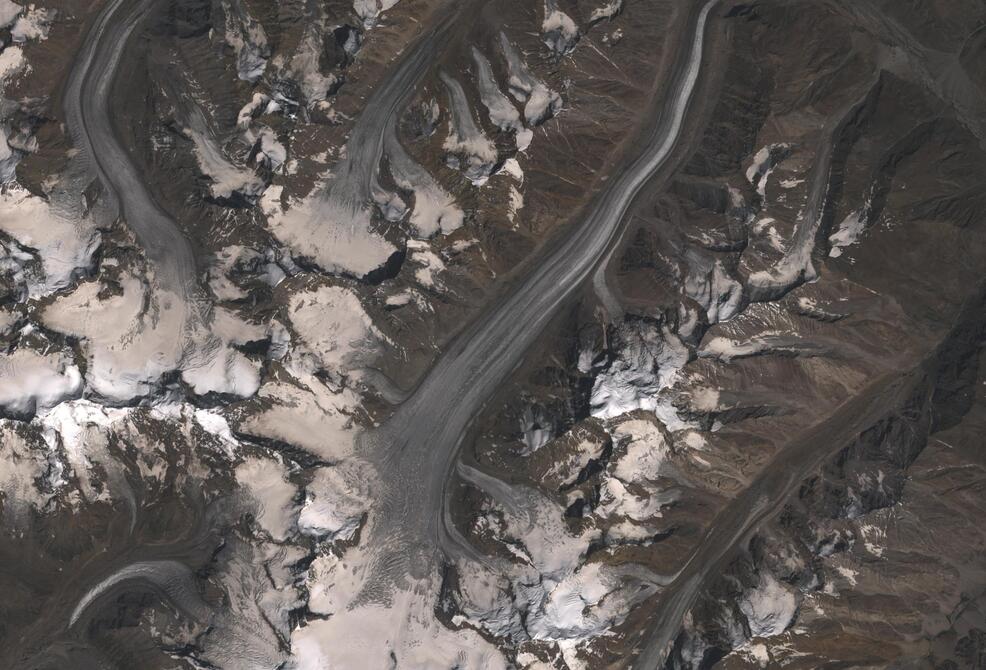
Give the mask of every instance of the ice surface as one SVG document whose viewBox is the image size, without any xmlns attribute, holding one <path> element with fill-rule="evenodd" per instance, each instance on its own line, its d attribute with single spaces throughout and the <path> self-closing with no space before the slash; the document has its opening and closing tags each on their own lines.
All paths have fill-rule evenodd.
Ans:
<svg viewBox="0 0 986 670">
<path fill-rule="evenodd" d="M 65 456 L 66 464 L 74 475 L 82 495 L 89 501 L 110 500 L 114 493 L 110 488 L 115 488 L 117 493 L 128 487 L 124 478 L 123 469 L 108 450 L 111 433 L 127 434 L 127 422 L 131 410 L 104 407 L 83 399 L 77 399 L 60 403 L 35 421 L 43 427 L 42 433 L 45 441 L 54 454 L 60 447 Z M 95 464 L 104 473 L 108 481 L 97 490 L 94 473 Z M 127 439 L 131 445 L 140 446 L 137 440 Z"/>
<path fill-rule="evenodd" d="M 380 14 L 395 6 L 400 0 L 354 0 L 353 5 L 354 10 L 363 22 L 366 28 L 371 28 L 377 23 Z"/>
<path fill-rule="evenodd" d="M 545 0 L 544 7 L 544 18 L 541 29 L 544 43 L 558 55 L 567 55 L 574 49 L 580 37 L 580 31 L 571 17 L 558 9 L 556 0 Z"/>
<path fill-rule="evenodd" d="M 560 95 L 548 88 L 546 84 L 531 74 L 518 51 L 510 42 L 505 33 L 500 32 L 500 45 L 508 67 L 508 89 L 512 96 L 520 102 L 525 102 L 524 115 L 528 124 L 532 126 L 539 125 L 553 116 L 560 110 L 562 102 Z"/>
<path fill-rule="evenodd" d="M 7 133 L 6 129 L 0 124 L 0 184 L 6 184 L 14 180 L 16 166 L 20 159 L 20 155 L 9 145 Z"/>
<path fill-rule="evenodd" d="M 633 419 L 618 424 L 613 431 L 614 440 L 622 442 L 625 453 L 617 459 L 611 475 L 627 483 L 639 483 L 653 481 L 659 476 L 669 455 L 669 447 L 664 435 L 653 421 Z"/>
<path fill-rule="evenodd" d="M 291 296 L 288 308 L 288 324 L 315 359 L 320 368 L 342 372 L 364 364 L 371 358 L 385 340 L 365 310 L 356 294 L 347 288 L 324 285 L 309 291 L 299 292 Z"/>
<path fill-rule="evenodd" d="M 589 23 L 594 24 L 600 21 L 611 19 L 618 15 L 622 9 L 623 5 L 623 0 L 609 0 L 608 2 L 594 9 L 590 15 Z"/>
<path fill-rule="evenodd" d="M 182 369 L 181 376 L 182 380 L 189 385 L 196 395 L 206 395 L 212 393 L 226 394 L 244 398 L 253 395 L 260 386 L 259 362 L 253 361 L 237 350 L 216 338 L 188 352 L 181 364 Z"/>
<path fill-rule="evenodd" d="M 306 500 L 298 520 L 299 529 L 303 534 L 329 541 L 346 541 L 352 539 L 360 525 L 372 493 L 368 474 L 354 463 L 319 468 L 306 489 Z"/>
<path fill-rule="evenodd" d="M 13 23 L 20 14 L 22 10 L 22 7 L 11 0 L 0 0 L 0 29 L 5 28 L 13 24 Z"/>
<path fill-rule="evenodd" d="M 79 369 L 68 356 L 60 354 L 42 354 L 26 348 L 19 348 L 7 355 L 0 355 L 0 407 L 10 413 L 20 416 L 30 415 L 37 411 L 45 411 L 67 398 L 79 394 L 82 387 L 82 376 Z"/>
<path fill-rule="evenodd" d="M 743 305 L 744 294 L 742 285 L 730 275 L 720 259 L 713 260 L 695 255 L 689 258 L 689 271 L 686 277 L 684 287 L 685 294 L 694 300 L 705 309 L 708 321 L 712 324 L 727 321 L 736 315 Z"/>
<path fill-rule="evenodd" d="M 238 427 L 240 432 L 297 446 L 326 461 L 338 461 L 351 455 L 356 427 L 352 418 L 360 408 L 360 397 L 348 389 L 332 392 L 314 378 L 307 378 L 296 383 L 278 382 L 266 382 L 258 392 L 257 396 L 263 403 L 261 409 L 250 413 L 242 419 Z"/>
<path fill-rule="evenodd" d="M 233 0 L 222 3 L 225 17 L 224 35 L 226 43 L 233 48 L 236 55 L 237 72 L 240 79 L 252 83 L 256 82 L 261 76 L 266 68 L 271 52 L 263 26 L 250 15 L 242 0 Z"/>
<path fill-rule="evenodd" d="M 317 106 L 328 98 L 330 89 L 334 88 L 339 81 L 333 73 L 323 74 L 320 62 L 325 37 L 325 17 L 320 13 L 317 19 L 307 21 L 302 29 L 302 37 L 288 65 L 287 74 L 298 83 L 306 106 L 310 108 Z"/>
<path fill-rule="evenodd" d="M 291 271 L 295 269 L 289 259 L 282 258 L 275 250 L 269 249 L 265 252 L 241 245 L 230 245 L 217 252 L 214 261 L 208 272 L 208 286 L 219 301 L 234 301 L 246 298 L 249 294 L 235 283 L 231 275 L 235 272 L 247 271 L 248 276 L 261 280 L 270 287 L 277 286 L 286 276 L 286 270 Z M 224 321 L 218 326 L 214 324 L 213 328 L 227 326 L 223 312 L 217 312 Z"/>
<path fill-rule="evenodd" d="M 46 295 L 69 286 L 78 274 L 85 273 L 90 267 L 101 237 L 89 220 L 72 220 L 52 207 L 48 201 L 33 195 L 19 186 L 10 186 L 0 194 L 0 230 L 14 238 L 22 247 L 35 251 L 40 259 L 45 276 L 42 284 L 30 286 L 33 298 Z"/>
<path fill-rule="evenodd" d="M 518 111 L 500 89 L 496 81 L 491 65 L 484 55 L 476 48 L 472 46 L 472 55 L 476 70 L 477 83 L 482 102 L 489 112 L 490 121 L 502 131 L 514 131 L 517 148 L 520 152 L 527 149 L 533 136 L 532 132 L 524 128 Z"/>
<path fill-rule="evenodd" d="M 273 187 L 267 189 L 261 202 L 271 232 L 299 258 L 309 259 L 327 272 L 364 276 L 383 266 L 398 250 L 393 244 L 370 230 L 371 214 L 367 202 L 342 193 L 336 196 L 330 183 L 325 191 L 302 200 L 290 199 L 288 203 L 281 203 L 281 189 Z"/>
<path fill-rule="evenodd" d="M 757 587 L 746 592 L 740 602 L 739 607 L 747 619 L 752 637 L 769 637 L 783 633 L 793 622 L 798 610 L 798 600 L 793 592 L 767 573 L 762 573 Z"/>
<path fill-rule="evenodd" d="M 461 170 L 468 179 L 477 185 L 485 182 L 492 172 L 497 160 L 497 153 L 493 144 L 482 132 L 474 119 L 464 91 L 460 83 L 442 72 L 440 77 L 447 90 L 451 109 L 451 117 L 449 135 L 443 146 L 447 153 L 446 160 L 449 166 Z"/>
<path fill-rule="evenodd" d="M 373 560 L 359 547 L 348 549 L 341 559 L 330 555 L 313 562 L 307 585 L 312 596 L 308 606 L 323 617 L 294 630 L 291 637 L 292 658 L 287 667 L 293 670 L 323 670 L 327 668 L 381 668 L 394 667 L 472 670 L 505 670 L 508 666 L 501 653 L 473 630 L 450 630 L 435 617 L 440 585 L 438 578 L 420 579 L 409 578 L 402 589 L 382 602 L 362 602 L 359 597 L 366 583 L 367 567 Z"/>
<path fill-rule="evenodd" d="M 11 26 L 11 39 L 16 44 L 21 44 L 34 40 L 42 41 L 47 39 L 51 21 L 54 17 L 53 11 L 30 4 L 20 15 Z"/>
<path fill-rule="evenodd" d="M 612 418 L 636 409 L 642 409 L 655 413 L 673 429 L 680 427 L 668 414 L 669 404 L 659 397 L 660 391 L 670 386 L 677 378 L 679 371 L 688 360 L 688 349 L 666 327 L 661 329 L 646 323 L 627 325 L 623 335 L 625 344 L 616 357 L 596 378 L 590 399 L 593 416 L 605 419 Z"/>
<path fill-rule="evenodd" d="M 634 603 L 651 588 L 621 568 L 598 563 L 583 563 L 591 544 L 599 538 L 599 531 L 589 528 L 579 533 L 573 532 L 564 521 L 564 509 L 531 489 L 501 485 L 489 489 L 509 489 L 504 502 L 495 506 L 503 520 L 499 540 L 522 562 L 512 562 L 495 576 L 476 566 L 463 571 L 471 583 L 461 585 L 457 598 L 463 618 L 495 635 L 508 635 L 516 642 L 532 639 L 558 643 L 573 652 L 581 644 L 608 631 L 623 619 Z"/>
<path fill-rule="evenodd" d="M 213 197 L 228 199 L 237 193 L 249 202 L 256 202 L 263 193 L 266 185 L 250 168 L 235 164 L 225 154 L 214 138 L 201 111 L 195 108 L 190 115 L 189 127 L 184 133 L 194 142 L 196 159 L 203 174 L 211 180 L 210 192 Z"/>
<path fill-rule="evenodd" d="M 286 640 L 290 637 L 293 612 L 304 606 L 303 595 L 292 574 L 292 567 L 305 553 L 290 545 L 255 539 L 248 543 L 239 537 L 228 538 L 212 581 L 218 583 L 228 599 L 228 605 L 212 617 L 209 634 L 196 640 L 194 658 L 203 661 L 195 667 L 240 668 L 280 668 L 287 660 Z"/>
<path fill-rule="evenodd" d="M 385 148 L 389 162 L 390 172 L 398 187 L 414 193 L 414 205 L 409 221 L 416 235 L 420 238 L 427 239 L 439 233 L 448 234 L 461 227 L 465 216 L 453 199 L 424 168 L 419 165 L 407 154 L 397 137 L 394 124 L 389 124 L 385 138 Z"/>
<path fill-rule="evenodd" d="M 21 317 L 19 313 L 11 309 L 0 308 L 0 337 L 4 337 L 16 326 L 20 323 Z"/>
<path fill-rule="evenodd" d="M 125 404 L 144 398 L 153 393 L 168 373 L 181 370 L 183 380 L 198 394 L 219 393 L 246 397 L 255 391 L 259 382 L 257 365 L 210 333 L 200 324 L 192 329 L 186 328 L 186 305 L 183 299 L 174 293 L 154 286 L 153 281 L 146 283 L 127 272 L 118 277 L 118 291 L 105 291 L 102 281 L 84 281 L 73 292 L 60 295 L 40 312 L 40 319 L 46 326 L 56 331 L 82 338 L 82 347 L 87 357 L 86 383 L 90 391 L 109 403 Z"/>
<path fill-rule="evenodd" d="M 270 535 L 272 539 L 283 542 L 294 529 L 297 516 L 294 501 L 297 488 L 287 480 L 287 470 L 280 461 L 266 458 L 251 457 L 244 460 L 235 470 L 236 480 L 252 499 L 255 505 L 255 518 L 260 527 Z"/>
</svg>

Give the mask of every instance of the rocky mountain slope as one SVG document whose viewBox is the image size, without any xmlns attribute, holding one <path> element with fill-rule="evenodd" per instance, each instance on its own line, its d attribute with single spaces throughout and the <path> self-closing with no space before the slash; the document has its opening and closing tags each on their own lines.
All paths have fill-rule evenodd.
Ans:
<svg viewBox="0 0 986 670">
<path fill-rule="evenodd" d="M 984 491 L 986 247 L 982 184 L 986 182 L 986 9 L 978 2 L 517 0 L 115 0 L 92 4 L 58 0 L 32 5 L 0 0 L 0 585 L 0 666 L 15 668 L 712 668 L 822 667 L 981 668 L 986 657 Z"/>
</svg>

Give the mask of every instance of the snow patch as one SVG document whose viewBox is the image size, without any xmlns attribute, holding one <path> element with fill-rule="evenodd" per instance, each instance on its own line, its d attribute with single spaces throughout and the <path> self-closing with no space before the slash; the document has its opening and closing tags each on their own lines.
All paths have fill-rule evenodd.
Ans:
<svg viewBox="0 0 986 670">
<path fill-rule="evenodd" d="M 441 289 L 444 288 L 436 276 L 447 268 L 444 263 L 425 241 L 409 240 L 407 244 L 409 255 L 409 264 L 418 266 L 414 272 L 415 279 L 420 285 L 432 289 Z"/>
<path fill-rule="evenodd" d="M 843 254 L 843 249 L 854 244 L 866 228 L 869 208 L 864 206 L 861 210 L 854 211 L 845 217 L 835 232 L 830 235 L 829 242 L 831 246 L 829 257 L 838 258 Z"/>
<path fill-rule="evenodd" d="M 746 172 L 746 178 L 756 189 L 761 198 L 765 197 L 765 193 L 768 179 L 779 161 L 790 150 L 791 145 L 784 143 L 777 143 L 762 147 L 755 155 L 752 163 Z"/>
</svg>

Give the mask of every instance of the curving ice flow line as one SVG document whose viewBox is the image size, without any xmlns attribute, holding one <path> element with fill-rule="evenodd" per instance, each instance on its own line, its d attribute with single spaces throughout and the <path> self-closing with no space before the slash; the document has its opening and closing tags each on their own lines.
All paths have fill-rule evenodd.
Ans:
<svg viewBox="0 0 986 670">
<path fill-rule="evenodd" d="M 194 254 L 188 241 L 182 234 L 173 220 L 160 208 L 146 188 L 140 173 L 114 132 L 109 106 L 113 86 L 124 51 L 136 28 L 153 5 L 152 0 L 138 0 L 128 5 L 127 0 L 112 0 L 101 11 L 87 36 L 67 81 L 64 108 L 66 120 L 75 145 L 81 148 L 148 256 L 152 260 L 162 286 L 178 293 L 188 300 L 194 292 L 195 278 Z"/>
<path fill-rule="evenodd" d="M 87 591 L 73 610 L 67 627 L 72 628 L 81 616 L 95 601 L 118 585 L 136 582 L 145 582 L 168 597 L 175 605 L 194 618 L 204 620 L 208 615 L 208 609 L 194 587 L 194 576 L 192 570 L 182 563 L 172 560 L 158 560 L 137 562 L 124 567 L 98 583 Z"/>
<path fill-rule="evenodd" d="M 410 565 L 435 564 L 440 550 L 455 557 L 463 553 L 446 521 L 444 498 L 459 444 L 470 422 L 515 367 L 560 306 L 584 281 L 618 234 L 623 217 L 640 190 L 669 157 L 683 127 L 685 115 L 700 73 L 707 19 L 717 0 L 709 0 L 698 14 L 692 47 L 673 82 L 668 116 L 655 127 L 649 142 L 652 148 L 633 161 L 627 170 L 613 179 L 572 233 L 516 290 L 474 322 L 452 342 L 414 392 L 382 427 L 360 437 L 378 463 L 384 484 L 375 526 L 369 540 L 381 547 L 379 564 L 385 567 L 375 580 L 397 582 Z"/>
</svg>

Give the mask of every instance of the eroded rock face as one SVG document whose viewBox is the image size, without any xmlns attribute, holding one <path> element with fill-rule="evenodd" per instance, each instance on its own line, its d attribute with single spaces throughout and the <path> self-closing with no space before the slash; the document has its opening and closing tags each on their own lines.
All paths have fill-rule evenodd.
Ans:
<svg viewBox="0 0 986 670">
<path fill-rule="evenodd" d="M 983 231 L 983 8 L 974 4 L 854 2 L 789 8 L 782 3 L 369 0 L 307 4 L 259 0 L 17 4 L 0 0 L 0 584 L 0 667 L 437 668 L 979 667 L 983 634 L 982 432 L 986 241 Z"/>
</svg>

